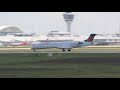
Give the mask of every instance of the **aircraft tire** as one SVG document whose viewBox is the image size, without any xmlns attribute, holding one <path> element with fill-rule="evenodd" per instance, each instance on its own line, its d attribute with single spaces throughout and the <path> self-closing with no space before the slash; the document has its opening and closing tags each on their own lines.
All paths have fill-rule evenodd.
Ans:
<svg viewBox="0 0 120 90">
<path fill-rule="evenodd" d="M 68 49 L 68 51 L 71 51 L 71 49 Z"/>
<path fill-rule="evenodd" d="M 65 49 L 61 50 L 64 52 L 65 52 Z"/>
</svg>

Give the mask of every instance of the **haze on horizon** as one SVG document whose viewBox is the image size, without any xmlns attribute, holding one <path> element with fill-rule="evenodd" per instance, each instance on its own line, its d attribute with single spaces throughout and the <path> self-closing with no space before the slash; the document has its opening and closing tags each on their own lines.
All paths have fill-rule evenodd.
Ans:
<svg viewBox="0 0 120 90">
<path fill-rule="evenodd" d="M 42 34 L 46 34 L 50 31 L 67 31 L 66 24 L 63 18 L 62 14 L 66 12 L 0 12 L 0 26 L 5 26 L 16 25 L 20 27 L 24 32 L 31 33 Z M 72 34 L 75 35 L 88 35 L 92 33 L 101 34 L 111 34 L 120 33 L 120 12 L 72 12 L 75 14 L 75 18 L 72 24 Z"/>
</svg>

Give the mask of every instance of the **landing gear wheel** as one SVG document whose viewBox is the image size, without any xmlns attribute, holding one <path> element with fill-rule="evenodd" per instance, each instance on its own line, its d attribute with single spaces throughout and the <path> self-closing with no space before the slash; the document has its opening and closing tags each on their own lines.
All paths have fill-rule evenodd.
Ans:
<svg viewBox="0 0 120 90">
<path fill-rule="evenodd" d="M 68 49 L 68 51 L 71 51 L 71 49 Z"/>
<path fill-rule="evenodd" d="M 64 52 L 65 52 L 65 49 L 61 50 Z"/>
</svg>

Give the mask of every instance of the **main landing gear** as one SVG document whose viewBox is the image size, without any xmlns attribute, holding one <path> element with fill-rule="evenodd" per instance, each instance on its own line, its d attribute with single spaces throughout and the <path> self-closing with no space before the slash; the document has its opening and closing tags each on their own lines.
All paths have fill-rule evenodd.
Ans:
<svg viewBox="0 0 120 90">
<path fill-rule="evenodd" d="M 65 49 L 61 50 L 64 52 L 65 52 Z"/>
<path fill-rule="evenodd" d="M 68 51 L 71 51 L 71 49 L 68 49 Z"/>
<path fill-rule="evenodd" d="M 62 49 L 63 52 L 65 52 L 65 49 Z M 68 49 L 69 53 L 71 50 L 72 49 Z"/>
</svg>

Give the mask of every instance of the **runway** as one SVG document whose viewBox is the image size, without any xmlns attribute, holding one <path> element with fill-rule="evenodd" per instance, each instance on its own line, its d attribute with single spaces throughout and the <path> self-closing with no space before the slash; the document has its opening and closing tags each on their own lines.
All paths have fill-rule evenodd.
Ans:
<svg viewBox="0 0 120 90">
<path fill-rule="evenodd" d="M 15 53 L 24 53 L 22 54 L 26 53 L 25 54 L 29 53 L 27 54 L 32 53 L 30 54 L 34 53 L 32 54 L 36 53 L 120 53 L 120 48 L 79 48 L 73 49 L 69 52 L 66 50 L 66 52 L 62 52 L 61 49 L 46 49 L 36 50 L 36 52 L 34 52 L 29 48 L 0 48 L 0 54 L 4 54 Z"/>
</svg>

